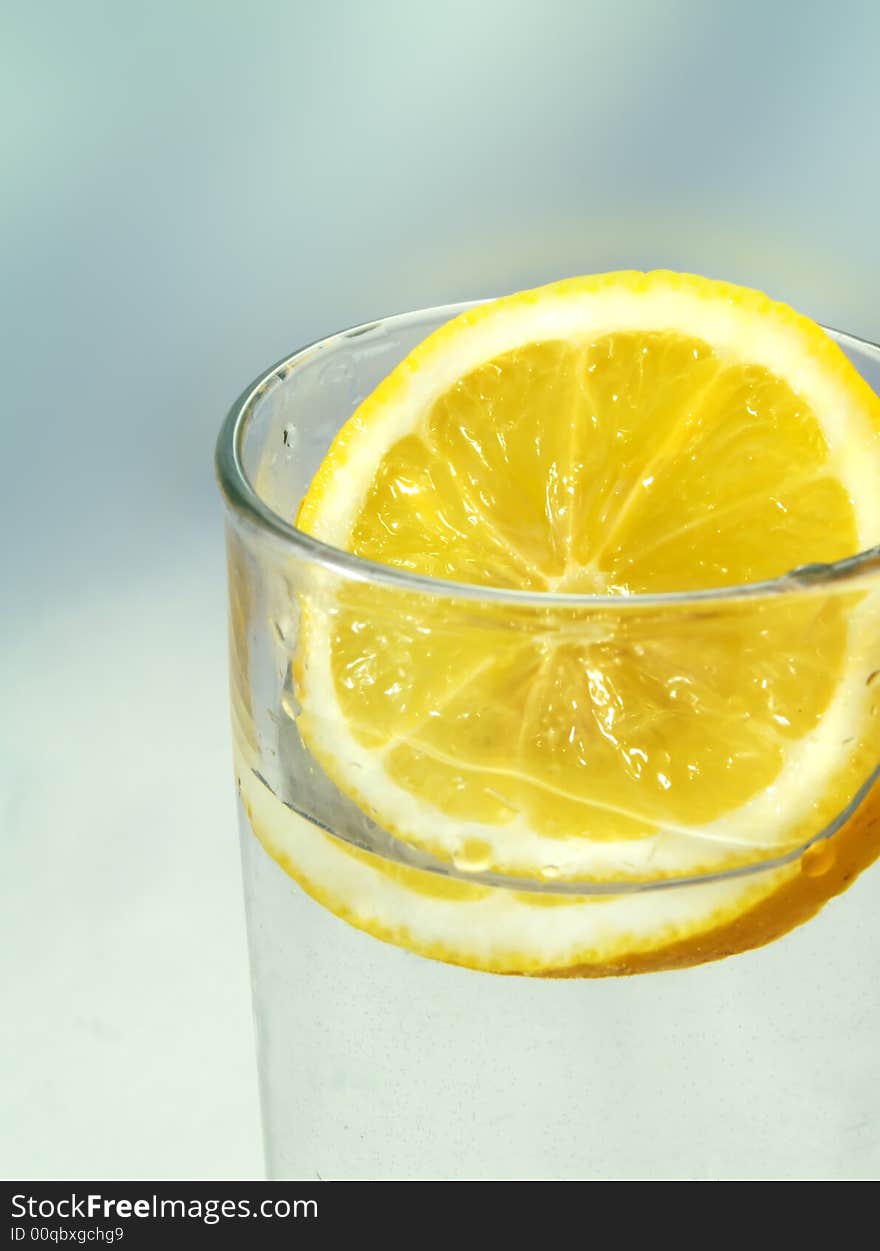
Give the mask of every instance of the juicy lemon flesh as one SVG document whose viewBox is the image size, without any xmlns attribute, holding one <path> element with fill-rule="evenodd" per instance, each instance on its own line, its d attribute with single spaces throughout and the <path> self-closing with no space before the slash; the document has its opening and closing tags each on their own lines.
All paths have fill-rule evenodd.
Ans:
<svg viewBox="0 0 880 1251">
<path fill-rule="evenodd" d="M 533 590 L 630 594 L 715 587 L 766 580 L 808 561 L 834 561 L 858 549 L 853 504 L 830 468 L 826 440 L 817 417 L 784 380 L 755 365 L 724 362 L 699 338 L 677 334 L 627 332 L 584 343 L 539 341 L 488 362 L 463 377 L 382 458 L 352 526 L 349 547 L 360 556 L 415 572 L 469 583 Z M 610 620 L 548 608 L 543 626 L 517 634 L 502 613 L 479 630 L 445 623 L 442 608 L 423 603 L 402 626 L 397 602 L 384 614 L 374 591 L 348 587 L 340 602 L 332 638 L 332 668 L 338 706 L 358 741 L 379 753 L 392 785 L 429 801 L 449 817 L 501 826 L 520 815 L 540 834 L 593 840 L 648 837 L 665 827 L 701 825 L 736 807 L 774 782 L 790 746 L 818 724 L 834 693 L 846 649 L 848 604 L 844 598 L 725 607 L 696 622 L 674 612 Z"/>
<path fill-rule="evenodd" d="M 757 365 L 722 363 L 703 341 L 678 334 L 629 332 L 580 346 L 565 342 L 536 342 L 480 366 L 439 398 L 423 421 L 385 454 L 351 531 L 349 546 L 356 554 L 418 573 L 478 584 L 532 590 L 613 593 L 667 592 L 757 582 L 783 574 L 800 563 L 836 560 L 858 549 L 853 509 L 845 489 L 828 467 L 828 449 L 820 422 L 786 382 Z"/>
</svg>

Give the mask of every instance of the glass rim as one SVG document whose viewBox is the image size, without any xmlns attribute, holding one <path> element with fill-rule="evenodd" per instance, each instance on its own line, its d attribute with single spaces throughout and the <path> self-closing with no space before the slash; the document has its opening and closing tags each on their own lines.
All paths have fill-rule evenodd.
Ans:
<svg viewBox="0 0 880 1251">
<path fill-rule="evenodd" d="M 487 300 L 472 300 L 410 310 L 352 326 L 302 345 L 259 374 L 236 399 L 223 422 L 215 446 L 215 470 L 220 487 L 229 508 L 256 528 L 285 543 L 297 556 L 347 580 L 443 598 L 519 608 L 601 608 L 619 610 L 642 607 L 681 606 L 781 596 L 858 585 L 864 576 L 880 575 L 880 543 L 832 563 L 805 564 L 768 580 L 714 588 L 630 594 L 564 593 L 487 586 L 417 574 L 363 558 L 311 536 L 280 515 L 263 500 L 245 471 L 242 447 L 252 407 L 274 379 L 281 382 L 316 353 L 347 339 L 356 339 L 380 327 L 442 316 L 445 321 Z M 880 365 L 880 345 L 820 323 L 822 329 L 838 342 L 875 357 Z"/>
</svg>

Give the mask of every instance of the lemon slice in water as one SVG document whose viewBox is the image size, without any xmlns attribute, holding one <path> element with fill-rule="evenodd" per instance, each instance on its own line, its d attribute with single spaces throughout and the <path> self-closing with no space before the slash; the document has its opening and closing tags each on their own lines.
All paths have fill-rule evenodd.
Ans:
<svg viewBox="0 0 880 1251">
<path fill-rule="evenodd" d="M 477 307 L 437 330 L 383 382 L 339 432 L 301 505 L 297 524 L 325 542 L 401 570 L 489 588 L 546 593 L 546 600 L 457 599 L 420 591 L 348 583 L 319 604 L 306 601 L 294 669 L 303 741 L 336 785 L 396 837 L 460 868 L 491 870 L 531 881 L 651 882 L 777 861 L 842 814 L 877 761 L 867 677 L 877 666 L 878 610 L 865 590 L 652 604 L 641 596 L 764 582 L 803 564 L 839 560 L 880 540 L 880 401 L 819 327 L 759 293 L 686 275 L 622 273 L 567 281 Z M 345 846 L 283 809 L 273 824 L 257 782 L 247 792 L 257 830 L 270 850 L 329 907 L 384 938 L 475 967 L 514 971 L 615 968 L 676 944 L 702 946 L 802 876 L 799 862 L 748 877 L 617 897 L 553 897 L 445 880 Z M 568 597 L 615 596 L 620 606 Z"/>
</svg>

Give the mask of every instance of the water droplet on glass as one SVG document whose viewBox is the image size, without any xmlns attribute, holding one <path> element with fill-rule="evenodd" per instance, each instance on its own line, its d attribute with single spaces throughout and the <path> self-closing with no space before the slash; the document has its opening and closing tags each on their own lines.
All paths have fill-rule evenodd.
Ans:
<svg viewBox="0 0 880 1251">
<path fill-rule="evenodd" d="M 280 642 L 286 646 L 292 647 L 296 644 L 297 638 L 297 622 L 295 617 L 291 616 L 283 616 L 273 622 L 275 632 Z"/>
<path fill-rule="evenodd" d="M 291 720 L 296 720 L 302 712 L 302 707 L 297 695 L 290 667 L 288 667 L 281 693 L 280 702 L 282 712 Z"/>
<path fill-rule="evenodd" d="M 465 838 L 454 851 L 452 858 L 454 866 L 461 871 L 468 872 L 482 872 L 488 869 L 491 863 L 491 848 L 489 844 L 477 838 Z"/>
<path fill-rule="evenodd" d="M 811 877 L 818 877 L 823 875 L 833 867 L 836 857 L 836 849 L 830 841 L 825 840 L 809 848 L 804 854 L 801 861 L 801 869 L 804 874 Z"/>
<path fill-rule="evenodd" d="M 549 864 L 541 867 L 539 871 L 540 876 L 547 880 L 556 880 L 560 875 L 560 869 L 557 865 Z"/>
</svg>

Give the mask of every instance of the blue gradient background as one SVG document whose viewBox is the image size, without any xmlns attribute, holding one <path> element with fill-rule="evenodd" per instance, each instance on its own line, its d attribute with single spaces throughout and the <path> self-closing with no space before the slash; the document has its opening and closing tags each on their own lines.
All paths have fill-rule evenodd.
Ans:
<svg viewBox="0 0 880 1251">
<path fill-rule="evenodd" d="M 0 349 L 3 367 L 2 722 L 0 813 L 3 852 L 0 963 L 9 1006 L 2 1028 L 0 1174 L 41 1177 L 257 1176 L 261 1172 L 249 1000 L 227 738 L 222 515 L 212 476 L 212 445 L 224 410 L 254 373 L 298 344 L 342 326 L 400 309 L 505 291 L 570 274 L 625 266 L 686 268 L 759 286 L 827 322 L 879 339 L 878 7 L 867 0 L 839 5 L 630 0 L 622 3 L 354 0 L 325 3 L 32 3 L 0 16 Z"/>
</svg>

